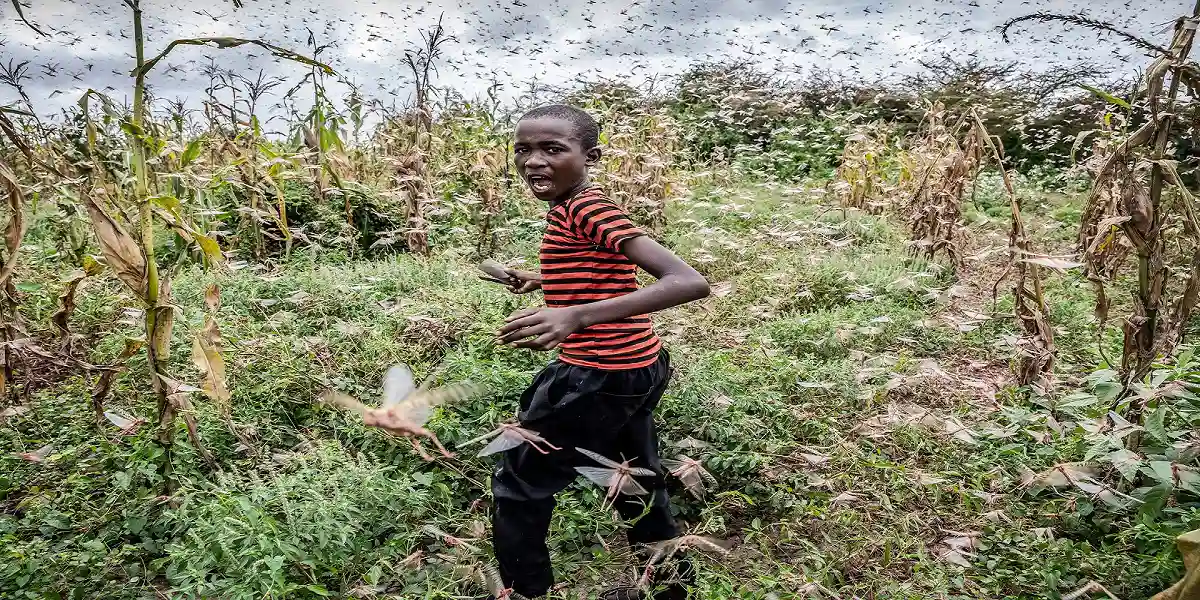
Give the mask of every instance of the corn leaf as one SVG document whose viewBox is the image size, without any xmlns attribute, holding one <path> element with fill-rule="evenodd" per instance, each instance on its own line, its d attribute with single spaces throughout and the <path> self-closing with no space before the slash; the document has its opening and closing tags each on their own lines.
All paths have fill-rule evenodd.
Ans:
<svg viewBox="0 0 1200 600">
<path fill-rule="evenodd" d="M 204 328 L 198 332 L 193 342 L 192 357 L 193 362 L 203 376 L 202 389 L 205 394 L 216 402 L 220 414 L 228 416 L 230 408 L 231 394 L 228 388 L 225 367 L 222 354 L 222 342 L 219 327 L 215 319 L 210 315 L 207 319 Z"/>
<path fill-rule="evenodd" d="M 1131 110 L 1131 105 L 1126 101 L 1107 92 L 1098 88 L 1084 84 L 1076 84 L 1081 88 L 1092 93 L 1107 102 L 1127 110 Z"/>
<path fill-rule="evenodd" d="M 50 37 L 49 35 L 40 29 L 34 24 L 27 19 L 23 13 L 23 9 L 20 0 L 12 0 L 13 6 L 17 14 L 19 19 L 35 32 L 44 37 Z"/>
<path fill-rule="evenodd" d="M 106 261 L 120 280 L 141 299 L 145 300 L 147 296 L 146 265 L 144 254 L 136 242 L 94 199 L 85 196 L 85 205 L 93 228 Z"/>
<path fill-rule="evenodd" d="M 9 221 L 5 229 L 5 242 L 7 253 L 3 271 L 0 271 L 0 289 L 3 289 L 10 278 L 17 264 L 18 253 L 25 230 L 23 210 L 24 195 L 16 176 L 6 163 L 0 161 L 0 188 L 6 192 L 10 215 Z"/>
<path fill-rule="evenodd" d="M 66 337 L 69 332 L 68 323 L 71 315 L 75 309 L 76 304 L 75 299 L 76 292 L 80 284 L 89 274 L 81 270 L 75 272 L 67 282 L 65 287 L 58 297 L 59 307 L 57 311 L 52 315 L 51 319 L 52 323 L 62 337 Z"/>
<path fill-rule="evenodd" d="M 157 306 L 153 308 L 155 317 L 154 326 L 152 331 L 151 344 L 158 360 L 168 360 L 170 353 L 170 344 L 175 314 L 175 308 L 171 303 L 171 296 L 170 279 L 164 276 L 161 280 Z"/>
<path fill-rule="evenodd" d="M 203 138 L 197 138 L 189 142 L 182 155 L 180 161 L 181 165 L 185 167 L 191 164 L 200 154 L 203 148 Z"/>
<path fill-rule="evenodd" d="M 202 37 L 200 38 L 189 38 L 172 41 L 163 52 L 145 62 L 142 66 L 131 71 L 131 76 L 135 77 L 144 76 L 160 61 L 179 45 L 191 45 L 213 47 L 224 49 L 233 48 L 247 44 L 256 45 L 271 52 L 274 56 L 297 62 L 320 70 L 328 75 L 334 75 L 334 70 L 330 66 L 292 51 L 260 40 L 226 37 Z"/>
</svg>

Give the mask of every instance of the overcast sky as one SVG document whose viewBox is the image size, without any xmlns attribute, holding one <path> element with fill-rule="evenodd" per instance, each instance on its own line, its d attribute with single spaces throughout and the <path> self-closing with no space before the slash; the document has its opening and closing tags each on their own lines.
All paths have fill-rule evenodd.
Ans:
<svg viewBox="0 0 1200 600">
<path fill-rule="evenodd" d="M 1128 72 L 1144 67 L 1148 60 L 1115 37 L 1053 24 L 1022 24 L 1006 45 L 996 28 L 1008 18 L 1036 11 L 1084 14 L 1167 45 L 1172 19 L 1191 10 L 1186 0 L 1092 0 L 1088 1 L 912 0 L 902 3 L 871 0 L 467 0 L 401 2 L 396 0 L 248 0 L 237 10 L 230 0 L 143 0 L 148 56 L 158 53 L 171 39 L 201 36 L 253 37 L 305 53 L 309 28 L 320 44 L 334 44 L 319 57 L 373 98 L 402 105 L 410 97 L 411 81 L 402 57 L 440 17 L 450 37 L 436 84 L 453 87 L 469 97 L 481 94 L 493 79 L 501 83 L 500 94 L 509 99 L 536 80 L 553 83 L 602 77 L 639 83 L 667 79 L 696 61 L 747 58 L 789 77 L 817 68 L 831 68 L 875 79 L 916 70 L 918 60 L 947 53 L 1020 60 L 1035 68 L 1056 69 L 1085 59 Z M 43 38 L 21 23 L 8 0 L 0 4 L 0 63 L 29 61 L 27 90 L 41 113 L 51 112 L 77 100 L 87 88 L 105 89 L 118 100 L 127 99 L 133 58 L 132 15 L 121 0 L 24 0 L 26 17 L 50 35 Z M 295 84 L 306 70 L 249 46 L 224 51 L 184 46 L 158 66 L 150 78 L 160 99 L 184 99 L 196 107 L 209 80 L 199 70 L 211 58 L 243 75 L 265 74 L 287 78 L 280 92 Z M 12 90 L 0 85 L 0 105 L 18 100 Z"/>
</svg>

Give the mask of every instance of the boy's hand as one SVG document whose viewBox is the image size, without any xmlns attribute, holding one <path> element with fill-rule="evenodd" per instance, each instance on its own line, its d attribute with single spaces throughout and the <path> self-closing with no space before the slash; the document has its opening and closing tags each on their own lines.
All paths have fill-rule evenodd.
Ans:
<svg viewBox="0 0 1200 600">
<path fill-rule="evenodd" d="M 508 268 L 505 268 L 505 272 L 509 275 L 509 281 L 504 281 L 481 275 L 480 279 L 504 285 L 513 293 L 518 294 L 525 294 L 540 289 L 542 285 L 542 278 L 539 273 Z"/>
<path fill-rule="evenodd" d="M 573 306 L 563 308 L 528 308 L 515 312 L 506 319 L 506 324 L 499 330 L 497 340 L 501 344 L 512 344 L 517 347 L 539 350 L 550 350 L 556 347 L 573 333 L 581 329 L 583 325 L 580 314 Z"/>
<path fill-rule="evenodd" d="M 506 268 L 506 272 L 511 276 L 516 283 L 510 287 L 510 291 L 517 294 L 525 294 L 542 288 L 542 277 L 540 273 Z"/>
</svg>

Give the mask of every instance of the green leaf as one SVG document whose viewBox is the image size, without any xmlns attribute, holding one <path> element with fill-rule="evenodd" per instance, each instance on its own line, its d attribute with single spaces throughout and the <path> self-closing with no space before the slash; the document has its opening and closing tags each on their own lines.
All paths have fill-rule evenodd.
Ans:
<svg viewBox="0 0 1200 600">
<path fill-rule="evenodd" d="M 1149 470 L 1148 474 L 1161 484 L 1165 485 L 1172 488 L 1175 486 L 1175 480 L 1172 468 L 1172 463 L 1168 461 L 1151 461 L 1149 464 Z"/>
<path fill-rule="evenodd" d="M 1195 366 L 1191 364 L 1196 350 L 1194 346 L 1185 349 L 1177 356 L 1176 361 L 1177 368 L 1190 369 Z"/>
<path fill-rule="evenodd" d="M 136 516 L 131 516 L 126 518 L 126 527 L 129 532 L 134 535 L 137 535 L 142 532 L 147 521 L 146 517 L 138 515 Z"/>
<path fill-rule="evenodd" d="M 208 235 L 196 232 L 192 233 L 196 243 L 202 251 L 208 264 L 213 265 L 219 264 L 224 261 L 224 256 L 217 241 Z"/>
<path fill-rule="evenodd" d="M 1079 87 L 1092 93 L 1109 103 L 1113 104 L 1126 110 L 1130 110 L 1131 106 L 1128 102 L 1107 92 L 1085 84 L 1077 84 Z"/>
<path fill-rule="evenodd" d="M 169 195 L 159 195 L 148 198 L 150 202 L 177 215 L 181 208 L 181 203 L 177 197 Z"/>
<path fill-rule="evenodd" d="M 1143 502 L 1140 508 L 1139 512 L 1143 515 L 1154 517 L 1158 517 L 1165 506 L 1171 491 L 1171 486 L 1158 485 L 1152 488 L 1140 488 L 1134 492 L 1135 497 L 1139 497 Z"/>
<path fill-rule="evenodd" d="M 182 166 L 187 166 L 193 162 L 199 155 L 203 147 L 203 138 L 198 138 L 191 141 L 185 149 L 180 160 Z"/>
<path fill-rule="evenodd" d="M 1123 387 L 1120 383 L 1112 381 L 1100 381 L 1095 384 L 1093 389 L 1096 396 L 1105 402 L 1110 403 L 1115 400 L 1122 391 Z"/>
<path fill-rule="evenodd" d="M 1160 399 L 1154 411 L 1146 418 L 1145 428 L 1148 434 L 1158 442 L 1165 446 L 1170 445 L 1171 440 L 1166 430 L 1165 424 L 1166 410 L 1166 403 Z"/>
<path fill-rule="evenodd" d="M 122 120 L 119 127 L 126 133 L 136 138 L 141 139 L 145 134 L 144 130 L 139 126 L 128 120 Z"/>
<path fill-rule="evenodd" d="M 39 291 L 44 288 L 40 284 L 29 282 L 20 282 L 15 284 L 16 289 L 20 291 L 29 293 Z"/>
<path fill-rule="evenodd" d="M 1085 392 L 1076 392 L 1065 397 L 1057 405 L 1059 409 L 1072 408 L 1080 408 L 1094 405 L 1099 401 L 1098 397 L 1093 394 Z"/>
<path fill-rule="evenodd" d="M 1142 457 L 1126 448 L 1122 448 L 1107 455 L 1104 459 L 1112 464 L 1117 471 L 1121 474 L 1123 478 L 1129 481 L 1134 481 L 1142 465 Z"/>
</svg>

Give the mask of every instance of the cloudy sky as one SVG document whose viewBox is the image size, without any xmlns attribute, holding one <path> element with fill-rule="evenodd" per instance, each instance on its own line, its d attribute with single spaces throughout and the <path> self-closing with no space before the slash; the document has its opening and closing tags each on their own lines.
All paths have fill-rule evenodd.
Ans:
<svg viewBox="0 0 1200 600">
<path fill-rule="evenodd" d="M 1191 9 L 1186 0 L 1089 0 L 1071 1 L 973 0 L 622 0 L 245 0 L 241 9 L 228 0 L 142 0 L 149 57 L 181 37 L 224 36 L 257 38 L 307 54 L 310 29 L 318 44 L 332 44 L 319 56 L 371 98 L 402 105 L 410 98 L 411 80 L 402 58 L 440 17 L 449 36 L 436 84 L 455 88 L 468 97 L 480 94 L 494 81 L 505 99 L 519 94 L 533 82 L 564 83 L 576 79 L 608 78 L 636 83 L 667 80 L 693 62 L 722 59 L 749 59 L 784 76 L 799 76 L 812 69 L 831 68 L 873 80 L 915 71 L 919 60 L 945 54 L 1019 60 L 1038 69 L 1057 69 L 1086 60 L 1130 73 L 1148 63 L 1145 57 L 1113 36 L 1050 24 L 1022 24 L 1006 45 L 996 28 L 1008 18 L 1032 12 L 1082 13 L 1166 45 L 1172 20 Z M 21 23 L 8 0 L 0 2 L 0 64 L 14 66 L 27 60 L 25 87 L 39 112 L 50 113 L 77 100 L 88 87 L 104 90 L 120 101 L 128 96 L 133 49 L 131 13 L 122 0 L 23 0 L 25 16 L 50 36 L 40 36 Z M 280 93 L 298 82 L 305 69 L 244 45 L 234 50 L 179 47 L 150 76 L 159 99 L 181 99 L 196 107 L 209 80 L 200 70 L 211 59 L 241 75 L 285 78 Z M 0 105 L 17 101 L 17 95 L 7 86 L 0 86 Z M 335 95 L 346 89 L 332 84 Z"/>
</svg>

